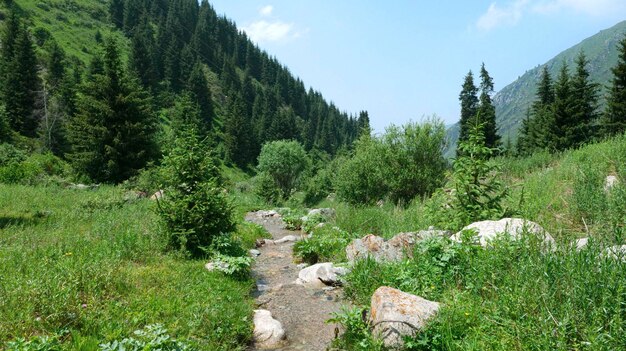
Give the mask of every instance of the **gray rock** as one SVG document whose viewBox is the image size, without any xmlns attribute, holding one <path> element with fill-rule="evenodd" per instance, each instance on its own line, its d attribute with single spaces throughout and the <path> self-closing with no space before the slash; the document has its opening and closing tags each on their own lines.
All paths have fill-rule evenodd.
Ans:
<svg viewBox="0 0 626 351">
<path fill-rule="evenodd" d="M 271 210 L 258 210 L 260 211 L 252 212 L 251 215 L 259 219 L 278 218 L 281 218 L 281 216 L 277 211 Z"/>
<path fill-rule="evenodd" d="M 347 269 L 340 267 L 335 267 L 333 263 L 327 262 L 329 263 L 319 263 L 305 268 L 300 271 L 298 275 L 298 279 L 296 280 L 296 284 L 304 285 L 310 287 L 322 288 L 326 286 L 335 286 L 342 285 L 341 275 L 342 276 L 348 273 Z"/>
<path fill-rule="evenodd" d="M 271 312 L 267 310 L 255 310 L 253 319 L 254 327 L 253 335 L 255 347 L 259 349 L 276 349 L 285 345 L 286 333 L 281 323 L 277 320 L 273 318 Z"/>
<path fill-rule="evenodd" d="M 346 254 L 349 262 L 353 262 L 358 259 L 363 259 L 369 256 L 378 262 L 387 261 L 398 261 L 403 259 L 407 255 L 411 256 L 413 252 L 413 248 L 416 243 L 427 238 L 438 236 L 440 237 L 449 236 L 450 232 L 438 230 L 426 230 L 426 231 L 399 233 L 391 239 L 387 241 L 380 237 L 371 234 L 359 239 L 353 240 L 346 248 Z"/>
<path fill-rule="evenodd" d="M 164 190 L 160 190 L 156 192 L 149 198 L 152 200 L 159 200 L 163 198 L 164 196 Z"/>
<path fill-rule="evenodd" d="M 396 349 L 403 347 L 403 336 L 413 336 L 426 325 L 427 320 L 434 316 L 439 310 L 440 304 L 435 302 L 424 299 L 418 296 L 412 295 L 390 287 L 382 286 L 375 291 L 371 299 L 370 320 L 373 330 L 373 334 L 383 340 L 385 347 Z"/>
<path fill-rule="evenodd" d="M 524 232 L 526 233 L 538 236 L 543 240 L 545 246 L 551 248 L 555 248 L 555 242 L 551 235 L 535 222 L 517 218 L 506 218 L 496 221 L 487 220 L 473 223 L 465 227 L 460 231 L 452 236 L 451 239 L 461 243 L 462 232 L 466 230 L 475 230 L 480 245 L 484 247 L 489 246 L 490 242 L 495 239 L 497 235 L 502 234 L 509 235 L 511 239 L 518 240 Z"/>
<path fill-rule="evenodd" d="M 336 212 L 334 209 L 330 208 L 320 208 L 316 209 L 312 209 L 308 212 L 307 216 L 309 217 L 314 216 L 318 216 L 318 215 L 328 219 L 334 219 L 336 216 Z"/>
<path fill-rule="evenodd" d="M 214 271 L 224 271 L 228 269 L 229 267 L 230 266 L 226 263 L 219 261 L 215 262 L 211 261 L 213 262 L 208 262 L 205 266 L 206 269 L 211 272 Z"/>
<path fill-rule="evenodd" d="M 253 257 L 257 257 L 261 255 L 261 252 L 259 250 L 255 249 L 251 249 L 248 251 L 250 256 Z"/>
</svg>

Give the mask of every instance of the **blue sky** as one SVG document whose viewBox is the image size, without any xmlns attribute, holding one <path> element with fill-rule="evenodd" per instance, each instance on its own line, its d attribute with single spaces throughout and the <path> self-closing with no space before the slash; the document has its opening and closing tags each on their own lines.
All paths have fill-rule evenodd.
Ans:
<svg viewBox="0 0 626 351">
<path fill-rule="evenodd" d="M 477 73 L 483 61 L 495 82 L 496 91 L 510 83 L 529 69 L 545 62 L 563 50 L 602 30 L 626 19 L 626 0 L 504 0 L 500 1 L 464 0 L 416 1 L 328 0 L 307 1 L 281 0 L 209 0 L 217 12 L 234 20 L 260 47 L 276 57 L 308 85 L 321 92 L 325 97 L 347 112 L 369 111 L 372 126 L 379 132 L 391 123 L 400 124 L 435 114 L 449 124 L 458 121 L 459 109 L 458 96 L 464 76 L 470 69 Z"/>
</svg>

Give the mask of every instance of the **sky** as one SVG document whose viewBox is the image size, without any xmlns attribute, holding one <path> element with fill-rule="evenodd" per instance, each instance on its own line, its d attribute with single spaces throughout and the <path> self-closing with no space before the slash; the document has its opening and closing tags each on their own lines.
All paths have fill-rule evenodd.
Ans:
<svg viewBox="0 0 626 351">
<path fill-rule="evenodd" d="M 437 1 L 405 0 L 376 1 L 372 0 L 209 0 L 217 12 L 235 21 L 259 47 L 274 56 L 309 87 L 319 91 L 341 110 L 355 114 L 362 110 L 368 110 L 371 124 L 376 132 L 382 132 L 387 125 L 421 120 L 435 115 L 449 125 L 458 121 L 460 108 L 458 98 L 463 80 L 469 69 L 477 74 L 483 61 L 494 81 L 496 92 L 515 80 L 527 70 L 544 63 L 562 51 L 597 33 L 626 19 L 626 0 L 504 0 L 495 2 L 478 0 L 441 0 Z"/>
</svg>

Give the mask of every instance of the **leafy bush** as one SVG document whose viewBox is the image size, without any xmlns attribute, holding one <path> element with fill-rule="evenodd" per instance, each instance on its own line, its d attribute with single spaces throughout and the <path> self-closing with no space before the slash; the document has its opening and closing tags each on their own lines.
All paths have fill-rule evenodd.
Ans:
<svg viewBox="0 0 626 351">
<path fill-rule="evenodd" d="M 302 261 L 312 264 L 322 261 L 325 262 L 329 261 L 336 262 L 346 261 L 345 248 L 352 240 L 355 236 L 336 227 L 325 226 L 316 230 L 311 237 L 297 242 L 294 246 L 294 254 L 299 257 Z"/>
<path fill-rule="evenodd" d="M 20 161 L 16 161 L 23 157 L 18 153 L 7 157 L 6 159 L 11 159 L 4 166 L 0 166 L 0 182 L 11 184 L 19 184 L 32 185 L 45 183 L 51 179 L 58 178 L 67 178 L 71 176 L 72 172 L 70 166 L 64 161 L 50 153 L 42 154 L 34 154 Z"/>
<path fill-rule="evenodd" d="M 315 205 L 335 191 L 335 182 L 340 166 L 345 163 L 348 159 L 342 156 L 338 156 L 316 172 L 313 176 L 308 178 L 304 186 L 304 199 L 303 201 L 305 205 L 310 206 Z"/>
<path fill-rule="evenodd" d="M 15 163 L 20 163 L 28 157 L 24 151 L 17 148 L 11 144 L 6 143 L 2 143 L 0 146 L 0 167 Z"/>
<path fill-rule="evenodd" d="M 232 216 L 233 209 L 219 185 L 220 181 L 219 171 L 196 136 L 195 132 L 191 131 L 175 139 L 174 146 L 163 162 L 164 174 L 169 175 L 168 184 L 165 188 L 165 196 L 159 202 L 159 212 L 167 227 L 171 247 L 184 249 L 195 256 L 200 256 L 218 235 L 232 232 L 235 228 Z"/>
<path fill-rule="evenodd" d="M 154 325 L 149 325 L 142 329 L 134 332 L 135 336 L 112 342 L 100 345 L 100 350 L 105 351 L 187 351 L 196 350 L 187 344 L 181 341 L 176 340 L 167 334 L 167 330 L 163 328 L 159 323 Z"/>
<path fill-rule="evenodd" d="M 257 195 L 268 203 L 271 204 L 276 204 L 280 201 L 282 197 L 280 189 L 277 187 L 275 182 L 271 175 L 265 172 L 260 172 L 255 176 L 254 181 L 255 187 L 254 185 L 256 195 Z"/>
<path fill-rule="evenodd" d="M 258 172 L 268 175 L 278 190 L 281 198 L 286 199 L 290 196 L 292 191 L 295 189 L 302 174 L 309 166 L 309 160 L 305 150 L 300 143 L 293 141 L 280 140 L 264 144 L 258 159 Z"/>
<path fill-rule="evenodd" d="M 333 340 L 333 347 L 342 350 L 369 351 L 374 351 L 383 350 L 383 346 L 382 341 L 373 338 L 370 332 L 370 325 L 363 317 L 368 312 L 364 309 L 355 307 L 353 308 L 343 308 L 341 312 L 337 313 L 333 313 L 333 317 L 326 322 L 329 323 L 336 323 L 342 325 L 344 329 L 343 335 L 339 338 Z"/>
<path fill-rule="evenodd" d="M 354 155 L 340 166 L 336 179 L 337 193 L 339 197 L 352 204 L 372 204 L 379 200 L 387 198 L 396 203 L 407 203 L 417 196 L 425 196 L 431 194 L 441 183 L 447 165 L 442 153 L 445 131 L 443 124 L 438 121 L 428 121 L 421 124 L 410 123 L 400 127 L 392 126 L 387 129 L 384 135 L 378 138 L 365 134 L 356 142 Z"/>
<path fill-rule="evenodd" d="M 38 336 L 28 340 L 23 338 L 19 338 L 6 344 L 6 350 L 9 351 L 62 351 L 58 336 Z"/>
</svg>

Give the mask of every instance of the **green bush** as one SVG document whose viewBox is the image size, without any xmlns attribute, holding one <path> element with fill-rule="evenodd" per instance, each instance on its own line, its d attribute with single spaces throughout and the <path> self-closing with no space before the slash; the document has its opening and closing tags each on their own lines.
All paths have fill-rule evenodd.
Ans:
<svg viewBox="0 0 626 351">
<path fill-rule="evenodd" d="M 346 261 L 345 247 L 355 238 L 355 236 L 336 227 L 326 226 L 315 230 L 311 237 L 297 242 L 294 246 L 294 254 L 299 257 L 302 261 L 312 264 L 319 262 L 329 262 L 327 261 L 337 262 Z"/>
<path fill-rule="evenodd" d="M 265 201 L 270 204 L 277 204 L 281 200 L 282 196 L 280 189 L 276 185 L 275 181 L 268 173 L 264 172 L 260 172 L 253 178 L 254 184 L 255 194 Z"/>
<path fill-rule="evenodd" d="M 33 154 L 21 161 L 17 161 L 23 156 L 11 156 L 12 161 L 7 162 L 4 166 L 0 166 L 0 182 L 10 184 L 23 184 L 27 185 L 44 184 L 52 179 L 57 178 L 63 179 L 68 178 L 72 175 L 71 167 L 64 161 L 50 153 L 43 154 Z"/>
<path fill-rule="evenodd" d="M 28 155 L 24 151 L 17 148 L 11 144 L 6 143 L 2 143 L 0 146 L 0 167 L 6 166 L 13 163 L 20 163 L 26 159 Z"/>
<path fill-rule="evenodd" d="M 439 121 L 434 120 L 420 124 L 410 123 L 401 127 L 393 126 L 389 127 L 384 134 L 378 138 L 365 134 L 357 141 L 353 156 L 339 167 L 336 182 L 337 193 L 339 197 L 352 204 L 372 204 L 379 200 L 387 198 L 395 203 L 407 204 L 418 196 L 422 197 L 429 195 L 442 184 L 444 172 L 447 165 L 442 153 L 445 131 L 443 124 Z"/>
<path fill-rule="evenodd" d="M 194 256 L 201 256 L 212 242 L 215 237 L 234 231 L 235 225 L 232 218 L 233 209 L 220 186 L 220 178 L 219 171 L 207 151 L 198 140 L 195 132 L 191 131 L 177 138 L 172 149 L 163 161 L 164 173 L 169 176 L 163 199 L 158 202 L 160 215 L 167 227 L 170 246 L 176 249 L 184 249 Z"/>
<path fill-rule="evenodd" d="M 159 351 L 189 351 L 196 350 L 187 344 L 181 341 L 176 340 L 167 334 L 167 330 L 157 323 L 156 325 L 149 325 L 142 329 L 134 332 L 135 336 L 112 342 L 100 345 L 100 350 L 103 351 Z"/>
<path fill-rule="evenodd" d="M 287 199 L 298 184 L 301 176 L 308 168 L 310 162 L 305 150 L 300 143 L 293 141 L 280 140 L 270 142 L 263 145 L 261 152 L 258 158 L 258 164 L 257 168 L 260 174 L 264 174 L 262 180 L 263 182 L 261 188 L 265 188 L 269 186 L 268 178 L 272 180 L 274 185 L 279 191 L 281 199 Z M 271 193 L 267 188 L 261 193 Z"/>
</svg>

